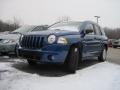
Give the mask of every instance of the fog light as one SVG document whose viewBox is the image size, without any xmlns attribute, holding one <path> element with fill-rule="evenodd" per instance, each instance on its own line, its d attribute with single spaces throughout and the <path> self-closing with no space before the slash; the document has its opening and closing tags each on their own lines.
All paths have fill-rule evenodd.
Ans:
<svg viewBox="0 0 120 90">
<path fill-rule="evenodd" d="M 54 56 L 50 55 L 48 55 L 48 60 L 52 61 L 53 59 L 54 61 Z"/>
</svg>

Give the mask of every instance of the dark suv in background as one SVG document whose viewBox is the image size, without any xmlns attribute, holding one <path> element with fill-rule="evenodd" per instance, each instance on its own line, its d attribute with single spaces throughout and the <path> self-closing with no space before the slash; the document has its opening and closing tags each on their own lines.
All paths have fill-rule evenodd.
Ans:
<svg viewBox="0 0 120 90">
<path fill-rule="evenodd" d="M 26 58 L 28 62 L 30 65 L 34 65 L 38 62 L 42 63 L 43 64 L 53 63 L 56 64 L 65 64 L 66 67 L 68 71 L 73 72 L 75 72 L 78 65 L 81 61 L 87 58 L 93 57 L 97 57 L 99 61 L 105 61 L 106 59 L 107 52 L 108 48 L 108 39 L 105 34 L 101 27 L 97 24 L 91 21 L 85 21 L 83 22 L 65 22 L 56 24 L 48 28 L 48 30 L 44 31 L 40 31 L 32 32 L 22 35 L 19 42 L 19 49 L 18 47 L 19 56 L 23 58 Z"/>
</svg>

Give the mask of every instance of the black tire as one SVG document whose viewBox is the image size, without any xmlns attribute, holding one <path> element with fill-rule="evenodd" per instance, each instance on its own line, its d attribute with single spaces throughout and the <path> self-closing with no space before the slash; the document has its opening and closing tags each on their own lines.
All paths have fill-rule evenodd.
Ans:
<svg viewBox="0 0 120 90">
<path fill-rule="evenodd" d="M 75 73 L 78 65 L 79 57 L 79 51 L 78 47 L 75 47 L 75 46 L 71 48 L 68 55 L 66 65 L 67 63 L 67 70 L 71 73 Z"/>
<path fill-rule="evenodd" d="M 33 66 L 37 64 L 35 61 L 28 59 L 27 60 L 29 65 Z"/>
<path fill-rule="evenodd" d="M 99 57 L 98 55 L 98 60 L 99 62 L 103 62 L 106 61 L 107 53 L 107 52 L 106 48 L 104 48 L 101 53 Z M 104 57 L 104 55 L 105 55 L 105 56 Z"/>
</svg>

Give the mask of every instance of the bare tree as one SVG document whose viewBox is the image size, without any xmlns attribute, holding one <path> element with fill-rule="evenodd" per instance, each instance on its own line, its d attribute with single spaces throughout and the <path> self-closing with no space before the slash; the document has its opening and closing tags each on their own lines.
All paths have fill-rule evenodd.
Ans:
<svg viewBox="0 0 120 90">
<path fill-rule="evenodd" d="M 61 16 L 63 17 L 58 17 L 58 21 L 56 22 L 67 22 L 71 20 L 72 19 L 68 16 Z"/>
<path fill-rule="evenodd" d="M 20 24 L 20 20 L 15 17 L 13 17 L 13 24 L 15 28 L 18 28 Z"/>
<path fill-rule="evenodd" d="M 3 22 L 1 19 L 0 22 L 0 32 L 8 31 L 12 31 L 18 28 L 20 27 L 18 26 L 20 26 L 18 22 L 11 23 L 9 22 Z"/>
<path fill-rule="evenodd" d="M 116 39 L 120 38 L 120 28 L 115 28 L 113 29 L 105 27 L 104 29 L 106 34 L 108 38 L 112 39 Z"/>
</svg>

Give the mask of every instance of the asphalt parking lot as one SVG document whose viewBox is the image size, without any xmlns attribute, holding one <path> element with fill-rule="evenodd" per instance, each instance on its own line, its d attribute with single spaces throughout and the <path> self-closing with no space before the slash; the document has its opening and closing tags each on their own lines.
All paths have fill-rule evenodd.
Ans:
<svg viewBox="0 0 120 90">
<path fill-rule="evenodd" d="M 120 48 L 109 48 L 107 57 L 107 61 L 118 64 L 120 65 Z"/>
</svg>

